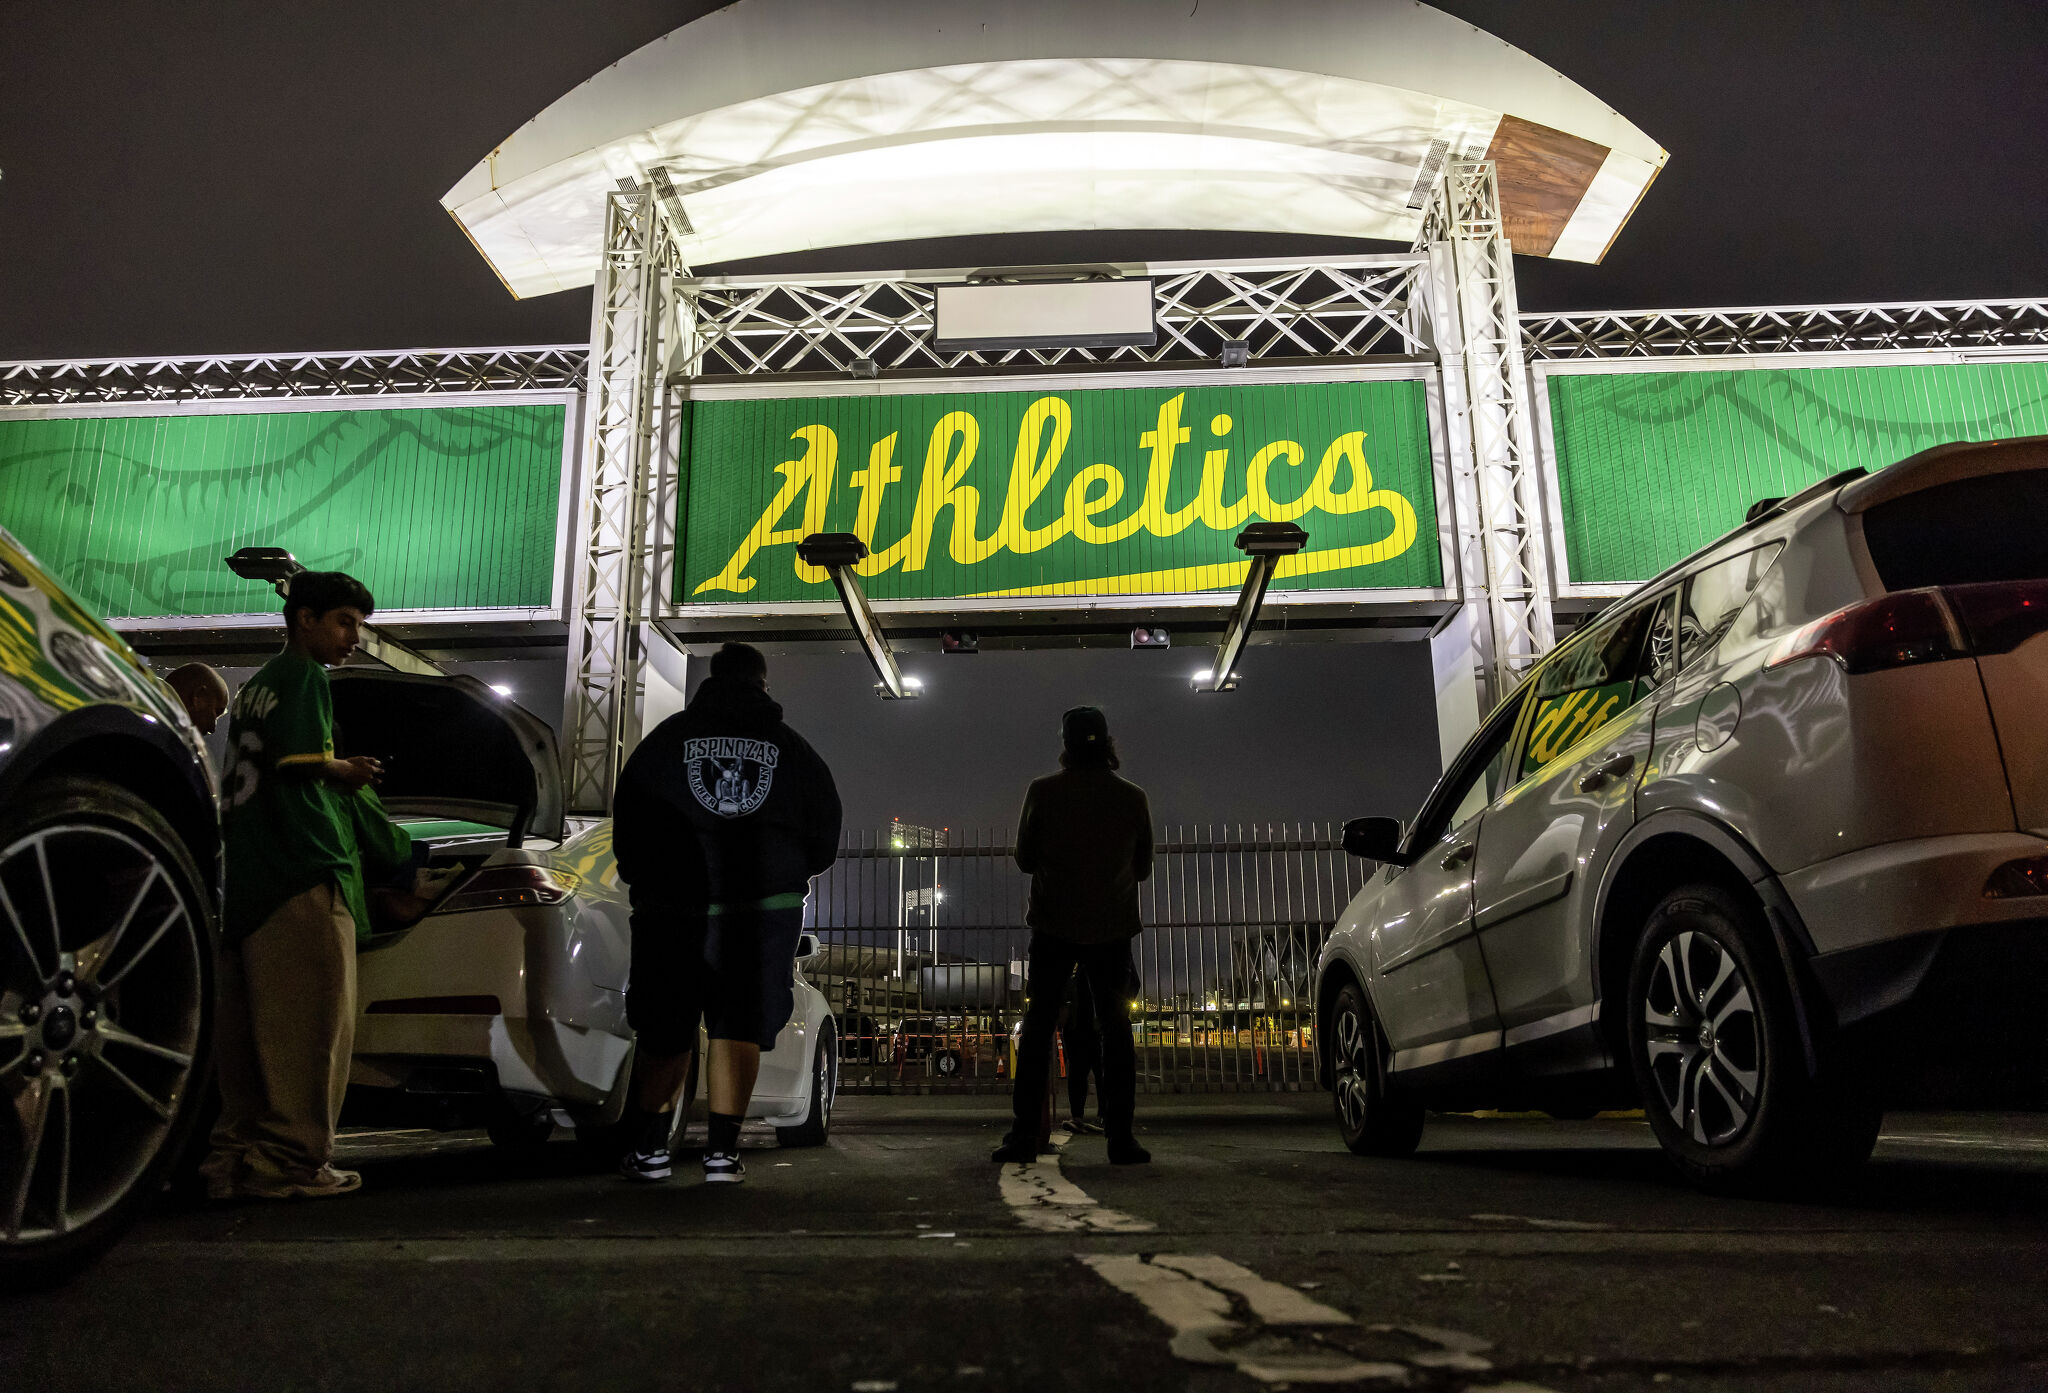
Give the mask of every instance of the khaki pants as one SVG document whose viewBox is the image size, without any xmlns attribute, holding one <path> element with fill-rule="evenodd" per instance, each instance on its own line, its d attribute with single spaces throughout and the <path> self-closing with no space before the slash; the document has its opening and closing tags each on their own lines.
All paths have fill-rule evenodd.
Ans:
<svg viewBox="0 0 2048 1393">
<path fill-rule="evenodd" d="M 287 900 L 237 949 L 223 955 L 217 1009 L 216 1054 L 222 1108 L 203 1173 L 232 1181 L 248 1176 L 304 1178 L 330 1162 L 349 1069 L 356 1012 L 356 939 L 354 921 L 337 885 L 330 882 Z"/>
</svg>

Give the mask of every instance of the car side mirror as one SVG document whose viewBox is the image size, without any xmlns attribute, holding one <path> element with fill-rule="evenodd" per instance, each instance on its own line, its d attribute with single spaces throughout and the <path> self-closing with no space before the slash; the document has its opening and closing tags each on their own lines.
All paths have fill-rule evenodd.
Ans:
<svg viewBox="0 0 2048 1393">
<path fill-rule="evenodd" d="M 797 942 L 795 958 L 799 962 L 806 962 L 819 956 L 822 950 L 820 939 L 816 933 L 801 933 Z"/>
<path fill-rule="evenodd" d="M 1406 864 L 1400 854 L 1403 826 L 1398 819 L 1386 817 L 1365 817 L 1351 820 L 1344 825 L 1342 839 L 1343 850 L 1354 857 L 1396 865 Z"/>
</svg>

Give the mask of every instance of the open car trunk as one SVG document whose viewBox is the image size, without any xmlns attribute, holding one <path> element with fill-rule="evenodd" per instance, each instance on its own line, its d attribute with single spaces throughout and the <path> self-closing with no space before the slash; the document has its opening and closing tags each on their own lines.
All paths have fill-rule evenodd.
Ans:
<svg viewBox="0 0 2048 1393">
<path fill-rule="evenodd" d="M 485 829 L 503 828 L 503 846 L 519 848 L 529 836 L 559 842 L 565 832 L 562 785 L 555 735 L 547 724 L 474 677 L 417 675 L 378 669 L 344 668 L 331 675 L 337 754 L 377 757 L 386 768 L 378 793 L 395 820 L 431 819 L 447 823 L 450 837 L 477 845 L 489 836 Z M 465 833 L 460 824 L 478 825 Z"/>
</svg>

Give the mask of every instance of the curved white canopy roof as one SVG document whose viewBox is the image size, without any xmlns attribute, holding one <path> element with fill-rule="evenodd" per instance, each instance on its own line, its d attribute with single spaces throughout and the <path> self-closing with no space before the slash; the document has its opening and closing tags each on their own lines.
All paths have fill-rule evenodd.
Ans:
<svg viewBox="0 0 2048 1393">
<path fill-rule="evenodd" d="M 487 156 L 441 199 L 516 296 L 525 297 L 592 283 L 607 193 L 665 170 L 689 222 L 682 255 L 696 266 L 806 249 L 955 235 L 1043 230 L 1161 228 L 1284 231 L 1411 240 L 1420 222 L 1417 177 L 1433 146 L 1498 161 L 1504 214 L 1517 252 L 1597 262 L 1667 157 L 1652 139 L 1574 82 L 1475 26 L 1409 0 L 870 0 L 742 0 L 645 46 L 556 101 Z"/>
</svg>

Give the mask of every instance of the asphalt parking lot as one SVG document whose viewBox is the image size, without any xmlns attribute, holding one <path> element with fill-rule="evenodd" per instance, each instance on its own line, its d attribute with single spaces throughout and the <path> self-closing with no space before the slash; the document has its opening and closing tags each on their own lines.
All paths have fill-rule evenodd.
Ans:
<svg viewBox="0 0 2048 1393">
<path fill-rule="evenodd" d="M 8 1387 L 229 1388 L 842 1389 L 862 1393 L 1027 1389 L 1227 1390 L 1340 1385 L 1363 1388 L 1613 1390 L 2041 1389 L 2048 1378 L 2048 1117 L 1895 1116 L 1866 1175 L 1823 1202 L 1755 1202 L 1701 1196 L 1669 1176 L 1640 1121 L 1436 1117 L 1412 1161 L 1359 1160 L 1342 1151 L 1319 1094 L 1140 1100 L 1151 1167 L 1112 1169 L 1092 1136 L 1032 1168 L 996 1168 L 985 1155 L 1003 1125 L 1000 1099 L 847 1099 L 827 1149 L 778 1152 L 763 1132 L 744 1187 L 701 1186 L 690 1163 L 669 1186 L 635 1186 L 596 1169 L 567 1141 L 514 1165 L 476 1134 L 352 1133 L 346 1146 L 367 1187 L 347 1200 L 159 1211 L 71 1288 L 8 1300 L 0 1322 L 0 1364 Z"/>
</svg>

